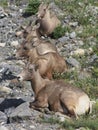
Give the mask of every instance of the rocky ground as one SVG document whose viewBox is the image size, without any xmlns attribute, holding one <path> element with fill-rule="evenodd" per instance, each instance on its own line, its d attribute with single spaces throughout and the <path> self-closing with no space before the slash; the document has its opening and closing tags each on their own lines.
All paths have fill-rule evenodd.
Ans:
<svg viewBox="0 0 98 130">
<path fill-rule="evenodd" d="M 17 83 L 13 81 L 12 83 L 12 81 L 16 76 L 16 75 L 20 73 L 24 64 L 21 60 L 17 60 L 12 57 L 16 48 L 17 45 L 21 43 L 22 39 L 19 39 L 21 38 L 15 36 L 15 32 L 18 30 L 21 25 L 26 25 L 30 20 L 34 21 L 36 16 L 32 16 L 25 18 L 22 16 L 24 8 L 26 7 L 27 3 L 25 0 L 17 6 L 16 5 L 12 0 L 12 4 L 10 2 L 7 8 L 2 8 L 4 7 L 0 6 L 0 130 L 40 130 L 62 130 L 58 124 L 52 125 L 53 124 L 42 123 L 41 120 L 43 116 L 46 120 L 49 118 L 55 116 L 50 114 L 45 114 L 41 112 L 39 112 L 35 110 L 31 110 L 29 107 L 29 102 L 33 100 L 33 91 L 29 82 Z M 86 52 L 88 61 L 84 61 L 86 62 L 92 65 L 92 64 L 98 57 L 93 51 L 91 47 L 87 48 L 88 49 L 80 48 L 80 47 L 84 45 L 84 41 L 78 37 L 75 31 L 71 31 L 73 32 L 67 33 L 62 37 L 56 40 L 50 39 L 57 47 L 60 54 L 67 58 L 66 59 L 66 60 L 71 71 L 72 70 L 77 69 L 79 74 L 79 78 L 83 78 L 89 76 L 90 74 L 88 70 L 93 66 L 86 66 L 84 67 L 82 73 L 81 70 L 81 61 L 78 60 L 72 55 L 83 56 Z M 79 29 L 78 22 L 70 22 L 70 17 L 65 17 L 62 22 L 63 25 L 69 24 L 74 28 L 75 28 Z M 54 7 L 55 12 L 59 11 L 60 15 L 64 16 L 63 15 L 63 11 L 57 8 L 54 3 L 51 3 L 51 6 Z M 95 42 L 89 39 L 89 45 L 95 44 Z M 98 11 L 98 7 L 96 10 Z"/>
</svg>

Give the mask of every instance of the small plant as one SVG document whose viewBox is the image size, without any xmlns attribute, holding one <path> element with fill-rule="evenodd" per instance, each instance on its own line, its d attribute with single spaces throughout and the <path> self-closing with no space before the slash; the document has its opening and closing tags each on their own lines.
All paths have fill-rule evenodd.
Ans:
<svg viewBox="0 0 98 130">
<path fill-rule="evenodd" d="M 86 77 L 82 79 L 77 76 L 79 75 L 78 72 L 75 70 L 73 70 L 73 71 L 60 74 L 58 73 L 54 73 L 53 78 L 56 79 L 63 79 L 66 81 L 64 82 L 69 82 L 75 86 L 81 88 L 92 98 L 97 98 L 98 96 L 98 78 L 94 76 L 88 77 Z M 97 69 L 96 76 L 98 73 L 98 66 Z"/>
<path fill-rule="evenodd" d="M 60 122 L 58 118 L 54 117 L 46 118 L 43 116 L 41 120 L 42 122 L 46 123 L 55 124 Z"/>
<path fill-rule="evenodd" d="M 21 5 L 20 4 L 21 0 L 17 0 L 15 1 L 17 6 Z"/>
<path fill-rule="evenodd" d="M 58 119 L 51 117 L 47 119 L 43 118 L 42 121 L 43 122 L 53 124 L 58 124 L 61 125 L 59 126 L 68 130 L 74 130 L 78 128 L 82 128 L 80 127 L 85 128 L 82 130 L 97 130 L 98 128 L 98 118 L 93 120 L 94 119 L 92 119 L 89 117 L 82 116 L 77 120 L 72 120 L 74 121 L 70 120 L 66 120 L 66 118 L 64 122 L 62 122 Z"/>
<path fill-rule="evenodd" d="M 96 54 L 98 57 L 98 43 L 97 45 L 93 47 L 93 50 Z"/>
<path fill-rule="evenodd" d="M 56 27 L 52 35 L 53 38 L 56 39 L 61 37 L 64 36 L 65 32 L 69 31 L 67 32 L 69 32 L 70 28 L 68 27 L 62 27 L 62 25 L 58 25 L 60 26 Z"/>
<path fill-rule="evenodd" d="M 38 10 L 39 4 L 40 6 L 40 1 L 38 0 L 29 0 L 29 2 L 26 9 L 25 10 L 24 15 L 27 15 L 28 16 L 36 14 Z"/>
<path fill-rule="evenodd" d="M 7 0 L 0 0 L 0 6 L 4 7 L 4 8 L 8 6 L 8 4 Z"/>
<path fill-rule="evenodd" d="M 98 67 L 94 67 L 93 70 L 93 72 L 92 72 L 95 77 L 98 78 Z"/>
</svg>

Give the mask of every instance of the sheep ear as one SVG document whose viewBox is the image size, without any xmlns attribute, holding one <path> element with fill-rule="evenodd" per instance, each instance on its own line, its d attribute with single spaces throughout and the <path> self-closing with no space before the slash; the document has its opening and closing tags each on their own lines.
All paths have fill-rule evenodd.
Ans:
<svg viewBox="0 0 98 130">
<path fill-rule="evenodd" d="M 46 7 L 46 9 L 50 9 L 50 4 L 48 3 Z"/>
<path fill-rule="evenodd" d="M 39 68 L 39 65 L 36 64 L 35 66 L 35 70 L 36 72 Z"/>
<path fill-rule="evenodd" d="M 29 70 L 33 71 L 37 71 L 39 67 L 39 65 L 35 64 L 29 64 Z"/>
<path fill-rule="evenodd" d="M 31 19 L 28 25 L 29 26 L 33 25 L 32 24 L 32 22 Z"/>
<path fill-rule="evenodd" d="M 25 30 L 26 28 L 26 26 L 20 26 L 20 29 Z"/>
<path fill-rule="evenodd" d="M 33 28 L 33 30 L 35 30 L 39 28 L 40 27 L 40 23 L 36 23 L 36 24 Z"/>
<path fill-rule="evenodd" d="M 25 30 L 28 34 L 32 29 L 32 22 L 31 20 Z"/>
<path fill-rule="evenodd" d="M 35 66 L 34 68 L 34 64 L 28 63 L 27 66 L 29 69 L 30 70 L 34 70 Z"/>
<path fill-rule="evenodd" d="M 42 2 L 39 6 L 38 8 L 41 9 L 44 7 L 44 2 Z"/>
</svg>

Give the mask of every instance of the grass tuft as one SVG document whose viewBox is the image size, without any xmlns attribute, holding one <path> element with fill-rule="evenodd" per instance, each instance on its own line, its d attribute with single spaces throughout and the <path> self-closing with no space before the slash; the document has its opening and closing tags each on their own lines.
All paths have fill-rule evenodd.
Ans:
<svg viewBox="0 0 98 130">
<path fill-rule="evenodd" d="M 0 0 L 0 6 L 4 7 L 5 9 L 8 5 L 8 1 L 6 0 Z"/>
<path fill-rule="evenodd" d="M 27 16 L 33 15 L 37 13 L 39 5 L 40 5 L 40 1 L 38 0 L 29 0 L 29 2 L 25 10 L 24 15 Z"/>
</svg>

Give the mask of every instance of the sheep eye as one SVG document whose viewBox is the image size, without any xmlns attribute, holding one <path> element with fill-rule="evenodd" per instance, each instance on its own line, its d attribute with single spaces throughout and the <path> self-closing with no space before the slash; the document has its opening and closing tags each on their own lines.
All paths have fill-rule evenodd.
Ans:
<svg viewBox="0 0 98 130">
<path fill-rule="evenodd" d="M 46 11 L 46 8 L 42 9 L 45 11 Z"/>
<path fill-rule="evenodd" d="M 28 48 L 26 47 L 24 47 L 24 50 L 28 50 Z"/>
</svg>

